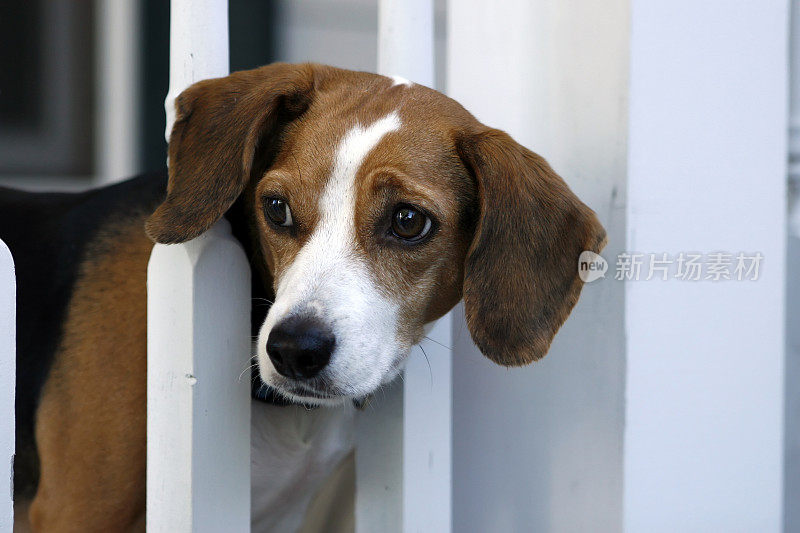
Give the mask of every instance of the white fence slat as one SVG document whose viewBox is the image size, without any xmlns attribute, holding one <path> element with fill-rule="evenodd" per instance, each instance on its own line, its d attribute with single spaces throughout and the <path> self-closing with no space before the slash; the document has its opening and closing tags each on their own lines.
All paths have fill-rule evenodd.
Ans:
<svg viewBox="0 0 800 533">
<path fill-rule="evenodd" d="M 388 76 L 399 75 L 413 82 L 430 87 L 434 86 L 434 0 L 380 0 L 378 15 L 378 72 Z"/>
<path fill-rule="evenodd" d="M 403 489 L 403 523 L 405 532 L 421 532 L 430 531 L 445 532 L 451 530 L 452 498 L 452 382 L 451 373 L 452 319 L 450 313 L 437 322 L 431 332 L 410 357 L 405 373 L 404 402 L 403 463 L 404 468 Z"/>
<path fill-rule="evenodd" d="M 451 530 L 451 349 L 452 318 L 449 314 L 436 323 L 427 340 L 412 351 L 402 380 L 395 383 L 384 392 L 378 393 L 364 412 L 359 414 L 357 422 L 356 451 L 357 470 L 356 485 L 356 530 L 360 532 L 432 531 L 443 532 Z M 379 5 L 378 72 L 387 75 L 397 75 L 430 87 L 434 86 L 433 5 L 432 0 L 382 0 Z"/>
<path fill-rule="evenodd" d="M 623 285 L 614 280 L 615 257 L 624 247 L 625 223 L 626 130 L 628 73 L 628 0 L 564 2 L 560 0 L 488 2 L 484 0 L 452 0 L 447 2 L 447 93 L 487 125 L 507 131 L 517 141 L 545 157 L 579 197 L 597 212 L 609 235 L 609 245 L 602 251 L 610 266 L 606 278 L 584 286 L 578 303 L 556 336 L 545 359 L 523 368 L 507 368 L 491 362 L 474 346 L 464 320 L 463 306 L 455 312 L 453 376 L 453 443 L 453 530 L 458 531 L 524 531 L 547 532 L 578 531 L 621 531 L 622 461 L 625 351 Z"/>
<path fill-rule="evenodd" d="M 239 377 L 250 361 L 250 270 L 240 243 L 230 233 L 229 224 L 223 219 L 203 235 L 183 245 L 155 245 L 148 268 L 148 408 L 147 527 L 149 531 L 250 531 L 250 418 L 249 377 Z M 228 33 L 227 0 L 171 0 L 170 88 L 165 104 L 167 115 L 167 139 L 174 121 L 174 99 L 187 86 L 202 79 L 228 74 Z"/>
<path fill-rule="evenodd" d="M 377 394 L 363 412 L 358 413 L 356 424 L 356 531 L 409 532 L 430 531 L 445 532 L 451 530 L 451 389 L 451 367 L 452 321 L 449 313 L 437 322 L 428 336 L 410 355 L 403 379 Z"/>
<path fill-rule="evenodd" d="M 16 346 L 16 284 L 13 260 L 10 251 L 0 239 L 0 478 L 4 479 L 0 489 L 0 531 L 11 531 L 13 526 L 13 461 L 15 450 L 15 420 Z"/>
<path fill-rule="evenodd" d="M 200 80 L 224 76 L 229 73 L 228 12 L 228 0 L 171 0 L 170 27 L 170 86 L 165 102 L 165 107 L 167 118 L 165 135 L 168 141 L 174 119 L 174 99 L 188 86 Z"/>
<path fill-rule="evenodd" d="M 250 416 L 249 375 L 240 379 L 241 372 L 247 367 L 250 350 L 249 300 L 250 296 L 250 277 L 248 263 L 240 244 L 229 234 L 227 222 L 223 221 L 201 236 L 183 245 L 155 245 L 148 269 L 148 403 L 147 526 L 149 531 L 248 531 L 250 520 Z"/>
</svg>

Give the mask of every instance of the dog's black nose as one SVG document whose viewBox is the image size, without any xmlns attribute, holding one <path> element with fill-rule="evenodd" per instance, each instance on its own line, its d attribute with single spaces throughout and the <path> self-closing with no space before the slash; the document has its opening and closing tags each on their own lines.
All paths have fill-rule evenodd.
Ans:
<svg viewBox="0 0 800 533">
<path fill-rule="evenodd" d="M 328 364 L 335 344 L 335 337 L 329 329 L 314 318 L 301 317 L 297 318 L 293 317 L 279 322 L 270 332 L 267 342 L 267 352 L 277 372 L 284 376 L 294 379 L 315 377 Z"/>
</svg>

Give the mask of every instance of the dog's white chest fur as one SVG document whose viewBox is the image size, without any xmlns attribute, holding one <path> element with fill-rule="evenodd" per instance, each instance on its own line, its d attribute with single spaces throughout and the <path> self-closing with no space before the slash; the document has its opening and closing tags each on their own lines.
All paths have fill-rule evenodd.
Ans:
<svg viewBox="0 0 800 533">
<path fill-rule="evenodd" d="M 278 407 L 253 401 L 251 412 L 251 523 L 253 532 L 296 532 L 303 522 L 310 502 L 325 480 L 353 448 L 354 410 L 349 404 L 334 408 L 319 408 L 310 410 L 299 406 Z"/>
</svg>

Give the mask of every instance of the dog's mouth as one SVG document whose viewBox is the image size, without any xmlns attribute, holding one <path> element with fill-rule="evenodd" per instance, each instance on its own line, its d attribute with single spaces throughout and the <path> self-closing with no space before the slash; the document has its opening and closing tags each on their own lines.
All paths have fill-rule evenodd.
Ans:
<svg viewBox="0 0 800 533">
<path fill-rule="evenodd" d="M 292 393 L 299 396 L 306 396 L 317 399 L 326 400 L 331 400 L 344 397 L 341 395 L 334 394 L 325 390 L 320 390 L 301 384 L 288 390 Z"/>
<path fill-rule="evenodd" d="M 372 395 L 371 394 L 361 397 L 339 394 L 333 394 L 308 387 L 299 386 L 294 388 L 289 391 L 295 402 L 302 403 L 308 405 L 339 405 L 349 401 L 357 409 L 362 410 L 368 405 Z"/>
<path fill-rule="evenodd" d="M 294 402 L 298 403 L 314 405 L 336 405 L 341 404 L 350 399 L 349 395 L 322 382 L 318 379 L 314 379 L 306 381 L 298 381 L 286 378 L 279 375 L 273 375 L 267 384 L 272 388 L 280 395 Z"/>
</svg>

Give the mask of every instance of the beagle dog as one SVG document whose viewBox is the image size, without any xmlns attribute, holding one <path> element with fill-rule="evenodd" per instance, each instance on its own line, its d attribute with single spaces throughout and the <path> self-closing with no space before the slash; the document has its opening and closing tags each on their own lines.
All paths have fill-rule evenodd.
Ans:
<svg viewBox="0 0 800 533">
<path fill-rule="evenodd" d="M 256 370 L 274 404 L 331 405 L 362 400 L 400 373 L 410 349 L 423 338 L 425 326 L 445 314 L 463 297 L 468 329 L 480 352 L 499 365 L 522 366 L 541 358 L 578 299 L 582 286 L 576 263 L 581 252 L 602 250 L 606 233 L 592 211 L 579 200 L 545 160 L 504 133 L 481 124 L 459 104 L 434 90 L 396 78 L 311 64 L 275 64 L 193 84 L 176 99 L 176 119 L 169 142 L 169 172 L 146 175 L 116 185 L 79 194 L 35 194 L 3 189 L 0 193 L 0 237 L 12 248 L 18 279 L 17 456 L 15 462 L 15 492 L 19 508 L 31 497 L 30 524 L 36 531 L 118 531 L 142 528 L 145 501 L 146 269 L 153 243 L 182 243 L 200 235 L 225 216 L 253 265 L 253 296 L 273 305 L 253 307 Z"/>
</svg>

